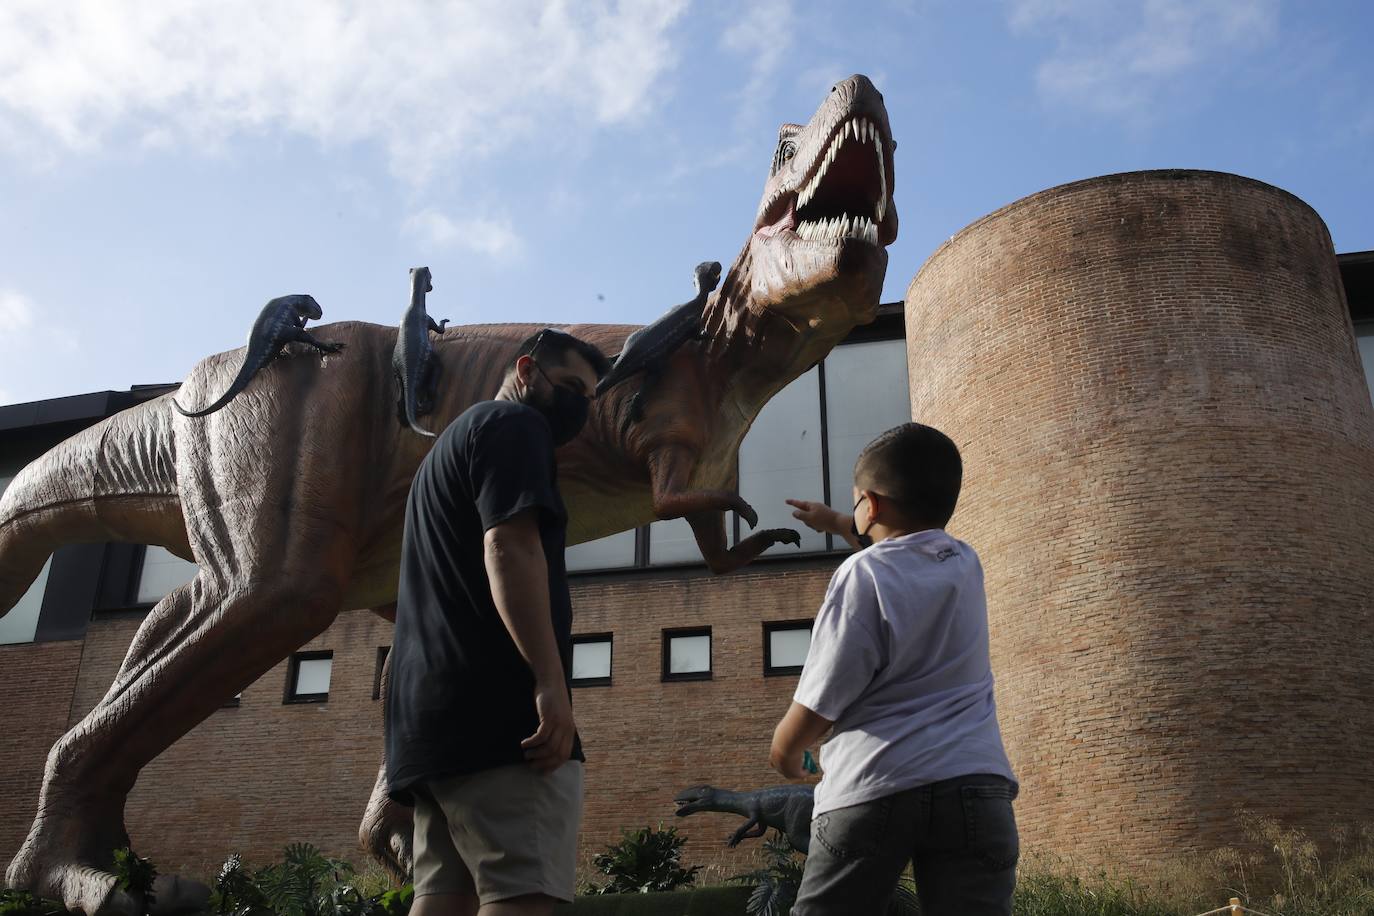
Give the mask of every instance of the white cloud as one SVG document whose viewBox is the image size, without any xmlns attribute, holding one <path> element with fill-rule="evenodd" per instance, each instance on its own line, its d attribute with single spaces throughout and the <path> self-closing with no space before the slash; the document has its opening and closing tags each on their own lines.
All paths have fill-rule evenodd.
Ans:
<svg viewBox="0 0 1374 916">
<path fill-rule="evenodd" d="M 777 73 L 782 63 L 788 59 L 792 49 L 798 12 L 794 7 L 794 0 L 755 0 L 749 3 L 727 6 L 733 22 L 722 35 L 722 46 L 750 61 L 750 79 L 741 93 L 740 121 L 747 123 L 755 117 L 771 98 Z"/>
<path fill-rule="evenodd" d="M 509 258 L 519 253 L 523 247 L 522 241 L 506 218 L 470 217 L 455 220 L 433 209 L 428 209 L 408 218 L 403 228 L 425 244 L 435 249 L 463 248 L 498 259 Z"/>
<path fill-rule="evenodd" d="M 421 181 L 445 164 L 497 151 L 526 136 L 632 120 L 653 98 L 656 82 L 677 61 L 669 33 L 688 0 L 486 0 L 351 2 L 345 0 L 121 3 L 104 0 L 6 0 L 0 7 L 0 144 L 29 156 L 46 147 L 80 152 L 127 140 L 151 147 L 214 145 L 236 135 L 280 130 L 331 143 L 375 142 L 387 149 L 393 170 Z"/>
<path fill-rule="evenodd" d="M 1014 32 L 1048 34 L 1057 42 L 1054 54 L 1040 64 L 1036 74 L 1037 88 L 1045 101 L 1139 122 L 1151 120 L 1152 110 L 1168 92 L 1185 86 L 1194 92 L 1235 65 L 1238 58 L 1272 43 L 1278 31 L 1278 0 L 1010 0 L 1008 20 Z"/>
<path fill-rule="evenodd" d="M 0 341 L 8 343 L 17 344 L 21 342 L 21 335 L 33 328 L 35 308 L 31 300 L 19 292 L 8 289 L 0 289 Z"/>
</svg>

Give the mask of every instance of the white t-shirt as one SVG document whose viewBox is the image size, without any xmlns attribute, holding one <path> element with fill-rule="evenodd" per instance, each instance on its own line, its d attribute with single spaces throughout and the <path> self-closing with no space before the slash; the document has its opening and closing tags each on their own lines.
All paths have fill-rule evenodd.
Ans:
<svg viewBox="0 0 1374 916">
<path fill-rule="evenodd" d="M 937 528 L 886 540 L 850 556 L 834 574 L 815 622 L 809 651 L 794 700 L 835 723 L 832 738 L 822 747 L 823 778 L 815 791 L 814 814 L 853 805 L 927 783 L 970 774 L 996 774 L 1014 780 L 997 723 L 989 658 L 987 613 L 981 565 L 973 548 Z"/>
</svg>

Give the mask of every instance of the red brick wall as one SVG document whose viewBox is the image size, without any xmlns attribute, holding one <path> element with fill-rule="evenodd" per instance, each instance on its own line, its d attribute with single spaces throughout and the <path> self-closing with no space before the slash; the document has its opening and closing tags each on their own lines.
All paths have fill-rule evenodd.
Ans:
<svg viewBox="0 0 1374 916">
<path fill-rule="evenodd" d="M 1329 236 L 1318 215 L 1286 192 L 1237 176 L 1202 172 L 1146 172 L 1092 179 L 1034 194 L 972 224 L 934 253 L 909 286 L 906 313 L 913 416 L 947 431 L 965 452 L 965 492 L 951 529 L 978 547 L 986 565 L 1001 724 L 1024 789 L 1017 809 L 1026 842 L 1075 856 L 1084 862 L 1133 861 L 1234 840 L 1228 821 L 1238 804 L 1325 836 L 1328 823 L 1374 821 L 1374 715 L 1368 692 L 1374 671 L 1374 424 Z"/>
<path fill-rule="evenodd" d="M 772 727 L 785 710 L 797 677 L 763 677 L 763 622 L 812 617 L 836 562 L 823 559 L 814 563 L 761 565 L 721 579 L 697 570 L 677 574 L 608 576 L 574 583 L 575 633 L 613 632 L 613 685 L 576 690 L 575 710 L 589 760 L 581 859 L 585 862 L 624 829 L 659 824 L 679 826 L 690 838 L 686 859 L 693 864 L 715 863 L 717 876 L 752 868 L 747 851 L 730 853 L 722 841 L 744 821 L 732 816 L 703 814 L 676 820 L 672 798 L 679 789 L 698 783 L 747 789 L 781 782 L 766 766 Z M 391 644 L 391 625 L 366 611 L 345 612 L 330 630 L 304 648 L 335 653 L 328 703 L 284 706 L 285 662 L 244 692 L 240 707 L 221 709 L 144 770 L 126 808 L 127 822 L 135 847 L 167 871 L 206 876 L 232 851 L 258 863 L 276 856 L 286 843 L 304 841 L 363 865 L 356 832 L 381 757 L 382 704 L 371 699 L 377 648 Z M 82 654 L 79 643 L 0 650 L 26 661 L 0 669 L 0 695 L 21 710 L 28 685 L 41 678 L 65 678 L 65 695 L 45 694 L 43 706 L 30 703 L 14 728 L 24 747 L 5 748 L 0 797 L 0 860 L 9 861 L 30 824 L 46 751 L 70 720 L 74 724 L 106 691 L 141 620 L 125 618 L 93 621 Z M 714 678 L 708 682 L 661 682 L 661 630 L 686 626 L 712 627 Z"/>
<path fill-rule="evenodd" d="M 49 748 L 65 730 L 82 655 L 82 643 L 78 641 L 0 646 L 0 709 L 3 713 L 3 736 L 0 740 L 0 872 L 27 835 L 37 808 L 38 793 Z"/>
</svg>

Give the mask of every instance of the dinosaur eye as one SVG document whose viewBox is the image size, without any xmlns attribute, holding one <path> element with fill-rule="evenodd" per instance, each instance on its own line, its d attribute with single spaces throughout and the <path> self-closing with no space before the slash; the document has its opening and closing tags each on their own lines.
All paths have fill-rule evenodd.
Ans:
<svg viewBox="0 0 1374 916">
<path fill-rule="evenodd" d="M 772 173 L 776 174 L 783 164 L 795 156 L 796 150 L 796 146 L 794 142 L 790 141 L 782 141 L 776 151 L 772 167 Z"/>
</svg>

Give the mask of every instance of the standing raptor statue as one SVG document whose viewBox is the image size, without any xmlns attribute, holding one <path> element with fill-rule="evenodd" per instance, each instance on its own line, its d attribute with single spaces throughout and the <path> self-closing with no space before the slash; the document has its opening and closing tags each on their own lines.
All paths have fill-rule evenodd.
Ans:
<svg viewBox="0 0 1374 916">
<path fill-rule="evenodd" d="M 717 262 L 704 262 L 696 266 L 694 277 L 697 294 L 692 300 L 671 309 L 653 323 L 631 334 L 625 342 L 612 368 L 598 383 L 596 390 L 598 397 L 613 386 L 641 371 L 644 375 L 640 388 L 630 401 L 630 419 L 636 423 L 642 418 L 644 405 L 654 385 L 666 367 L 668 357 L 683 343 L 699 335 L 707 297 L 719 284 L 721 265 Z"/>
<path fill-rule="evenodd" d="M 814 801 L 814 785 L 786 784 L 746 792 L 730 791 L 707 785 L 694 786 L 680 792 L 674 799 L 677 804 L 676 816 L 683 817 L 702 811 L 732 813 L 746 818 L 746 822 L 727 841 L 728 847 L 735 848 L 744 838 L 759 838 L 771 827 L 786 835 L 793 848 L 808 854 Z"/>
<path fill-rule="evenodd" d="M 24 469 L 0 499 L 0 610 L 14 606 L 55 548 L 69 543 L 117 541 L 160 545 L 200 566 L 192 581 L 169 592 L 143 619 L 109 691 L 48 755 L 34 825 L 6 871 L 6 882 L 96 916 L 139 913 L 143 902 L 118 888 L 110 851 L 130 844 L 123 817 L 126 798 L 143 767 L 222 705 L 332 623 L 343 609 L 394 606 L 407 492 L 431 442 L 396 424 L 391 364 L 398 329 L 364 322 L 329 324 L 329 336 L 348 345 L 348 358 L 328 361 L 274 360 L 259 372 L 254 399 L 237 399 L 203 420 L 185 419 L 164 395 L 121 412 L 67 439 Z M 559 485 L 569 511 L 568 544 L 580 543 L 662 519 L 686 517 L 709 569 L 725 574 L 798 533 L 789 529 L 758 530 L 731 547 L 725 516 L 735 510 L 753 527 L 758 516 L 737 491 L 737 451 L 753 420 L 770 398 L 823 357 L 855 327 L 875 318 L 888 260 L 886 248 L 897 236 L 891 133 L 881 95 L 866 77 L 854 76 L 833 87 L 809 123 L 782 126 L 756 218 L 739 255 L 704 307 L 701 339 L 687 341 L 670 354 L 640 423 L 627 423 L 632 395 L 622 384 L 596 399 L 584 431 L 558 451 Z M 434 426 L 443 427 L 473 403 L 493 397 L 519 345 L 540 326 L 504 324 L 449 328 L 433 346 L 447 379 L 433 407 Z M 397 869 L 409 866 L 409 814 L 373 797 L 361 833 L 367 847 Z M 227 385 L 246 354 L 236 349 L 198 363 L 181 386 L 180 397 L 194 404 Z M 571 325 L 566 330 L 614 354 L 634 326 Z M 164 913 L 195 904 L 189 882 L 160 879 L 155 907 Z"/>
<path fill-rule="evenodd" d="M 447 319 L 437 323 L 426 312 L 426 293 L 432 291 L 432 277 L 428 267 L 411 268 L 411 300 L 399 327 L 392 359 L 392 370 L 400 390 L 397 408 L 400 421 L 422 437 L 435 438 L 436 434 L 419 426 L 417 418 L 432 411 L 435 399 L 435 390 L 440 364 L 435 358 L 429 335 L 433 332 L 442 336 Z"/>
<path fill-rule="evenodd" d="M 320 342 L 304 329 L 307 320 L 322 318 L 322 309 L 310 295 L 294 294 L 271 299 L 264 307 L 250 330 L 246 351 L 239 369 L 228 389 L 209 406 L 196 411 L 188 411 L 169 396 L 172 406 L 185 417 L 204 417 L 219 410 L 246 388 L 255 375 L 270 361 L 280 355 L 287 344 L 297 342 L 306 344 L 325 354 L 335 353 L 344 348 L 344 344 Z"/>
</svg>

